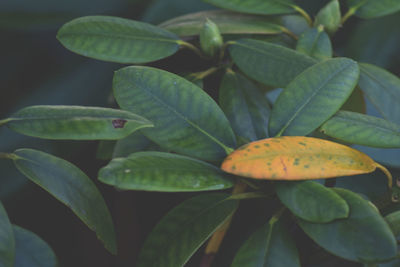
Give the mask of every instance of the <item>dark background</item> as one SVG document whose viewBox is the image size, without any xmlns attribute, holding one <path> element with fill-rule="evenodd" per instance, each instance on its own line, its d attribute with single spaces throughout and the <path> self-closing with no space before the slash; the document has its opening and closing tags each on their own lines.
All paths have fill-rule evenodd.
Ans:
<svg viewBox="0 0 400 267">
<path fill-rule="evenodd" d="M 175 16 L 191 12 L 214 8 L 198 0 L 159 0 L 155 1 L 137 0 L 73 0 L 65 1 L 43 0 L 2 0 L 0 6 L 0 119 L 5 118 L 18 109 L 29 105 L 54 104 L 96 106 L 108 106 L 113 72 L 123 66 L 119 64 L 102 62 L 77 55 L 65 49 L 55 38 L 58 28 L 63 24 L 76 17 L 101 14 L 118 16 L 145 21 L 156 24 Z M 0 130 L 0 152 L 11 152 L 18 148 L 34 148 L 48 152 L 70 161 L 79 167 L 94 180 L 102 192 L 112 213 L 118 238 L 119 254 L 116 258 L 109 254 L 91 231 L 66 207 L 18 173 L 10 161 L 0 161 L 0 198 L 3 202 L 9 215 L 11 222 L 28 229 L 39 235 L 53 248 L 62 266 L 133 266 L 139 249 L 144 238 L 160 217 L 172 207 L 192 194 L 181 194 L 130 192 L 119 192 L 96 181 L 98 169 L 108 162 L 96 158 L 98 142 L 52 141 L 22 136 L 3 127 Z M 400 54 L 398 49 L 400 41 L 400 17 L 398 13 L 387 17 L 365 21 L 352 17 L 333 39 L 334 46 L 338 55 L 347 56 L 360 61 L 372 63 L 388 69 L 395 74 L 400 75 Z M 155 63 L 156 66 L 179 72 L 192 71 L 192 62 L 197 58 L 189 52 L 183 51 L 165 60 Z M 328 1 L 296 1 L 313 16 Z M 240 215 L 257 225 L 257 215 L 261 211 L 249 203 Z M 396 155 L 400 157 L 399 150 L 392 150 L 390 155 L 381 155 L 384 162 Z M 210 79 L 208 86 L 213 89 L 216 81 Z M 203 62 L 199 62 L 196 67 L 201 69 Z"/>
</svg>

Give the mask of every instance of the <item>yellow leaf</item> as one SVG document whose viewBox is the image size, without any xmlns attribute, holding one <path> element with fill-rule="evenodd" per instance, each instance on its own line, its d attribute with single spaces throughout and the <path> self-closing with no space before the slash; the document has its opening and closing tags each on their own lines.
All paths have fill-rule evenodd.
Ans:
<svg viewBox="0 0 400 267">
<path fill-rule="evenodd" d="M 222 164 L 221 169 L 229 173 L 250 178 L 277 180 L 304 180 L 322 178 L 329 178 L 341 176 L 347 176 L 373 172 L 378 167 L 389 177 L 389 187 L 391 187 L 391 175 L 384 167 L 375 162 L 368 156 L 361 152 L 344 145 L 322 139 L 309 137 L 287 136 L 260 140 L 245 145 L 236 150 L 227 157 Z"/>
</svg>

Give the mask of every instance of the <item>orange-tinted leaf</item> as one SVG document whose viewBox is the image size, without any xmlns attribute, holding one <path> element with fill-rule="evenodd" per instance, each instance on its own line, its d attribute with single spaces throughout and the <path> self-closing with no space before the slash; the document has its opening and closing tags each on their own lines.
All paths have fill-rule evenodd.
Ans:
<svg viewBox="0 0 400 267">
<path fill-rule="evenodd" d="M 285 136 L 260 140 L 244 145 L 229 155 L 222 164 L 221 168 L 226 172 L 251 178 L 278 180 L 303 180 L 321 178 L 328 178 L 340 176 L 346 176 L 372 172 L 379 166 L 368 156 L 361 152 L 344 145 L 321 139 L 309 137 Z"/>
</svg>

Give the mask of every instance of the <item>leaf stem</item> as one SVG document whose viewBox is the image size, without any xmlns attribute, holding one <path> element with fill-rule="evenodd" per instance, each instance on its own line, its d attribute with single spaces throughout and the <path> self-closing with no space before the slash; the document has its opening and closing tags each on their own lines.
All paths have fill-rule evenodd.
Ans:
<svg viewBox="0 0 400 267">
<path fill-rule="evenodd" d="M 214 233 L 209 240 L 205 249 L 205 253 L 201 262 L 200 266 L 203 267 L 210 267 L 213 260 L 215 256 L 218 251 L 227 231 L 229 228 L 234 215 L 236 211 L 236 209 Z M 232 194 L 233 195 L 237 195 L 242 193 L 246 191 L 247 185 L 240 181 L 238 181 L 233 189 Z"/>
<path fill-rule="evenodd" d="M 0 159 L 9 159 L 14 160 L 18 158 L 18 156 L 12 153 L 8 153 L 0 152 Z"/>
<path fill-rule="evenodd" d="M 11 118 L 7 118 L 7 119 L 0 120 L 0 126 L 1 126 L 9 122 L 9 121 L 13 121 L 12 120 Z"/>
<path fill-rule="evenodd" d="M 195 46 L 190 43 L 186 42 L 182 40 L 178 40 L 177 43 L 183 47 L 185 47 L 191 50 L 201 57 L 202 58 L 204 58 L 204 56 L 202 52 Z"/>
<path fill-rule="evenodd" d="M 354 15 L 357 9 L 358 8 L 350 8 L 347 12 L 341 19 L 341 25 L 343 25 L 348 19 L 349 18 Z"/>
<path fill-rule="evenodd" d="M 281 27 L 282 32 L 293 38 L 294 40 L 298 40 L 298 36 L 291 31 L 285 27 Z"/>
<path fill-rule="evenodd" d="M 311 18 L 306 11 L 301 8 L 301 7 L 294 5 L 292 5 L 293 8 L 304 17 L 309 25 L 310 26 L 312 26 L 313 23 Z"/>
<path fill-rule="evenodd" d="M 393 179 L 391 174 L 387 168 L 383 166 L 376 162 L 375 163 L 376 167 L 380 169 L 386 176 L 388 180 L 388 187 L 391 191 L 393 183 Z"/>
<path fill-rule="evenodd" d="M 214 73 L 220 69 L 217 67 L 212 67 L 206 70 L 201 72 L 196 72 L 189 75 L 195 78 L 195 80 L 199 80 L 203 79 L 208 76 Z"/>
</svg>

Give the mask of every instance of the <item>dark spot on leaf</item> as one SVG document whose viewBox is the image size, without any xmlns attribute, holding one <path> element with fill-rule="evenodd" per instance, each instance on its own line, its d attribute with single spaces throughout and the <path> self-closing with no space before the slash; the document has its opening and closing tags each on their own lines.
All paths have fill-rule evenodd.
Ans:
<svg viewBox="0 0 400 267">
<path fill-rule="evenodd" d="M 271 144 L 265 143 L 264 142 L 264 146 L 269 147 L 270 145 Z"/>
<path fill-rule="evenodd" d="M 274 179 L 277 177 L 276 173 L 272 174 L 271 178 Z"/>
<path fill-rule="evenodd" d="M 304 168 L 309 168 L 309 165 L 304 165 Z"/>
<path fill-rule="evenodd" d="M 234 165 L 231 167 L 232 168 L 230 169 L 234 171 L 236 168 L 236 166 Z"/>
<path fill-rule="evenodd" d="M 270 166 L 271 166 L 271 162 L 267 162 L 267 165 Z"/>
<path fill-rule="evenodd" d="M 256 148 L 260 148 L 260 146 L 258 145 L 253 146 Z"/>
<path fill-rule="evenodd" d="M 295 158 L 294 161 L 293 165 L 299 165 L 299 158 Z"/>
<path fill-rule="evenodd" d="M 248 149 L 245 151 L 250 152 L 251 152 L 251 149 Z"/>
<path fill-rule="evenodd" d="M 120 119 L 114 119 L 113 121 L 112 119 L 112 124 L 114 128 L 124 128 L 124 126 L 127 121 L 128 120 Z"/>
<path fill-rule="evenodd" d="M 306 144 L 302 142 L 299 142 L 297 143 L 303 146 L 308 146 Z"/>
</svg>

